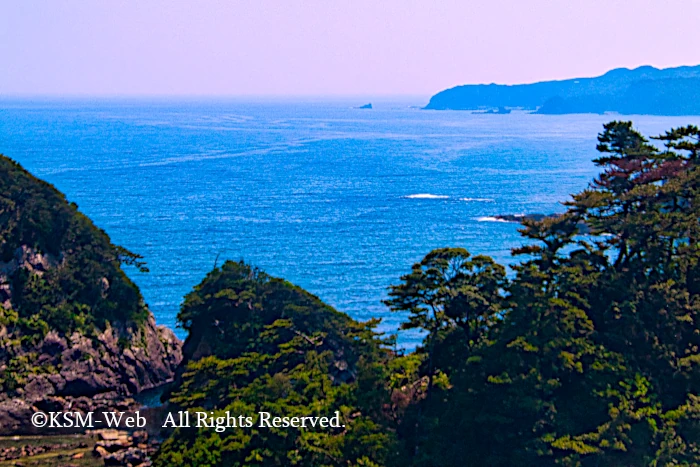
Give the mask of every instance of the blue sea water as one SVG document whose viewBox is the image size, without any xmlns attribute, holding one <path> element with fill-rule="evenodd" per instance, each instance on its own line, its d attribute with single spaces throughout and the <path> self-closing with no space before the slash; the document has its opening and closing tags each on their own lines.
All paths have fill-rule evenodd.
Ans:
<svg viewBox="0 0 700 467">
<path fill-rule="evenodd" d="M 426 111 L 410 107 L 424 101 L 374 102 L 374 110 L 353 109 L 364 102 L 332 101 L 296 101 L 79 99 L 41 100 L 4 99 L 0 101 L 0 152 L 14 159 L 37 176 L 51 182 L 112 237 L 113 241 L 145 256 L 151 273 L 128 272 L 142 291 L 158 322 L 174 328 L 181 299 L 219 261 L 241 258 L 309 290 L 328 303 L 358 319 L 383 318 L 380 329 L 393 333 L 405 317 L 390 313 L 382 303 L 389 286 L 434 247 L 463 246 L 473 253 L 490 255 L 504 264 L 513 263 L 509 250 L 523 243 L 514 224 L 488 221 L 495 214 L 559 212 L 571 193 L 584 189 L 597 172 L 594 166 L 596 135 L 612 116 L 588 115 L 474 115 L 466 112 Z M 657 134 L 673 126 L 700 122 L 697 117 L 629 116 L 644 133 Z M 416 334 L 401 337 L 403 346 L 414 347 Z"/>
</svg>

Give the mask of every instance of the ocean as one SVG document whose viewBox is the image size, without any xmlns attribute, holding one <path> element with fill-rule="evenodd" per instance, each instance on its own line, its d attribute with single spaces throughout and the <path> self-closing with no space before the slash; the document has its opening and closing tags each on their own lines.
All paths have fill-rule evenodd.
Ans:
<svg viewBox="0 0 700 467">
<path fill-rule="evenodd" d="M 183 298 L 217 262 L 242 259 L 302 287 L 356 319 L 383 318 L 379 330 L 394 334 L 406 316 L 389 312 L 382 302 L 391 286 L 431 249 L 448 246 L 467 248 L 473 254 L 488 254 L 503 264 L 514 263 L 509 251 L 523 243 L 515 224 L 494 221 L 492 215 L 561 212 L 570 194 L 584 189 L 597 172 L 594 165 L 596 137 L 605 122 L 615 119 L 631 119 L 644 134 L 658 134 L 674 126 L 700 123 L 700 117 L 580 115 L 549 116 L 514 113 L 507 115 L 478 115 L 465 112 L 419 110 L 428 99 L 373 99 L 374 110 L 355 109 L 367 100 L 117 99 L 16 99 L 0 98 L 0 152 L 18 161 L 33 174 L 52 183 L 119 244 L 144 256 L 151 272 L 126 271 L 139 286 L 158 323 L 170 326 L 183 338 L 184 331 L 176 328 L 176 315 Z M 413 349 L 420 337 L 413 332 L 400 334 L 401 346 Z"/>
</svg>

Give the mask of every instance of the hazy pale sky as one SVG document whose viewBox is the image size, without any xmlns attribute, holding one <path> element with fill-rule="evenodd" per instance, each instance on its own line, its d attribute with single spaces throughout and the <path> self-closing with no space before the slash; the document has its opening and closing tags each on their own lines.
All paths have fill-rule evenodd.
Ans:
<svg viewBox="0 0 700 467">
<path fill-rule="evenodd" d="M 598 75 L 612 68 L 649 64 L 660 67 L 700 63 L 700 0 L 423 0 L 227 0 L 99 1 L 65 0 L 0 0 L 0 94 L 103 95 L 429 95 L 453 85 L 468 83 L 515 83 Z"/>
</svg>

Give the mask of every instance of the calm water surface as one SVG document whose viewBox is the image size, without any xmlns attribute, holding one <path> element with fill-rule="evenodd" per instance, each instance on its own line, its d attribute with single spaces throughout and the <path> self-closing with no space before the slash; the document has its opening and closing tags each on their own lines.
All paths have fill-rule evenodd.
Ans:
<svg viewBox="0 0 700 467">
<path fill-rule="evenodd" d="M 304 287 L 338 309 L 358 319 L 383 318 L 382 329 L 393 333 L 404 317 L 389 312 L 381 302 L 389 286 L 433 248 L 456 245 L 510 264 L 509 250 L 521 244 L 516 225 L 487 221 L 490 215 L 506 213 L 559 212 L 570 193 L 583 189 L 594 175 L 595 139 L 603 124 L 614 117 L 591 115 L 547 116 L 519 114 L 483 115 L 446 111 L 421 111 L 410 107 L 424 102 L 375 102 L 375 110 L 352 109 L 363 102 L 288 102 L 222 100 L 178 101 L 152 100 L 0 100 L 0 152 L 14 159 L 36 175 L 52 183 L 112 237 L 113 241 L 145 256 L 151 273 L 128 272 L 140 287 L 159 323 L 173 327 L 182 298 L 220 259 L 242 259 Z M 699 117 L 630 117 L 643 132 L 657 134 L 673 126 L 700 122 Z M 404 346 L 414 347 L 416 335 L 402 336 Z"/>
</svg>

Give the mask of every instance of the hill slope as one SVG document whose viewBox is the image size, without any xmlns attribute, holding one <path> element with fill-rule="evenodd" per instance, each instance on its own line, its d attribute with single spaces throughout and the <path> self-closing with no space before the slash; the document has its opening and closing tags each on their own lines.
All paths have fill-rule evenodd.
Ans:
<svg viewBox="0 0 700 467">
<path fill-rule="evenodd" d="M 284 280 L 272 277 L 244 263 L 227 261 L 221 268 L 216 268 L 186 297 L 178 318 L 189 334 L 184 349 L 183 371 L 170 398 L 171 403 L 191 411 L 211 411 L 249 416 L 249 423 L 223 431 L 184 429 L 175 430 L 163 445 L 154 462 L 155 466 L 188 465 L 385 465 L 388 459 L 396 456 L 397 448 L 392 428 L 394 424 L 387 409 L 391 404 L 391 393 L 386 383 L 387 369 L 391 356 L 372 329 L 373 323 L 360 323 L 326 305 L 316 297 Z M 260 410 L 287 417 L 333 416 L 336 412 L 343 425 L 324 429 L 317 427 L 257 428 Z"/>
<path fill-rule="evenodd" d="M 170 330 L 157 326 L 136 285 L 120 269 L 124 263 L 143 267 L 138 256 L 112 244 L 105 232 L 99 229 L 57 190 L 51 185 L 34 177 L 12 160 L 0 155 L 0 431 L 24 431 L 29 412 L 50 407 L 56 410 L 71 405 L 91 409 L 97 402 L 105 407 L 125 397 L 171 380 L 181 357 L 180 343 Z"/>
</svg>

